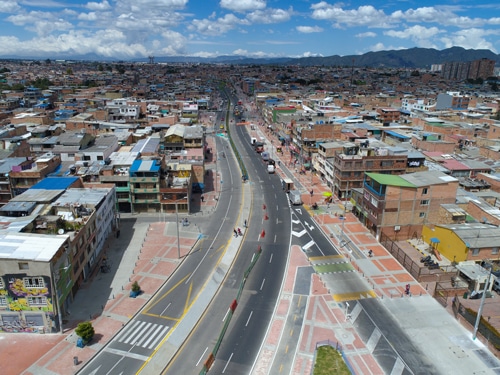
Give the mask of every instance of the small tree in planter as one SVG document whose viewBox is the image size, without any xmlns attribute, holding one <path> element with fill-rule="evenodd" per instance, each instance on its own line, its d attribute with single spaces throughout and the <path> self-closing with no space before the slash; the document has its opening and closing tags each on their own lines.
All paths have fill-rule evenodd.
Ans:
<svg viewBox="0 0 500 375">
<path fill-rule="evenodd" d="M 139 283 L 136 281 L 134 281 L 131 287 L 130 297 L 136 298 L 135 297 L 140 294 L 141 290 Z"/>
<path fill-rule="evenodd" d="M 75 332 L 80 338 L 77 343 L 77 346 L 82 347 L 88 343 L 93 337 L 95 333 L 94 327 L 93 327 L 91 322 L 83 322 L 78 324 L 77 329 L 76 327 Z"/>
</svg>

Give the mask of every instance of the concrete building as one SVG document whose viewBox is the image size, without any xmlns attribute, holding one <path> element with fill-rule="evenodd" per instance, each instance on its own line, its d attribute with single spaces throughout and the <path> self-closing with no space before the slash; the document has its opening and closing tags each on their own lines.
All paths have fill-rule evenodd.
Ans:
<svg viewBox="0 0 500 375">
<path fill-rule="evenodd" d="M 484 223 L 465 223 L 461 224 L 433 225 L 425 225 L 422 230 L 422 238 L 425 242 L 430 243 L 432 237 L 437 244 L 436 249 L 441 255 L 454 262 L 471 261 L 478 263 L 482 263 L 485 259 L 498 260 L 499 256 L 500 242 L 500 228 L 495 225 Z"/>
<path fill-rule="evenodd" d="M 422 232 L 422 226 L 439 222 L 440 204 L 451 204 L 455 202 L 458 185 L 458 180 L 441 172 L 435 171 L 427 171 L 396 176 L 392 175 L 373 173 L 365 173 L 362 201 L 355 202 L 355 209 L 365 225 L 378 237 L 382 231 L 391 238 L 406 239 L 414 237 L 419 238 Z"/>
<path fill-rule="evenodd" d="M 104 247 L 104 242 L 116 226 L 114 189 L 107 188 L 93 189 L 64 189 L 60 182 L 65 179 L 46 179 L 39 185 L 16 197 L 6 205 L 0 209 L 1 221 L 5 224 L 0 232 L 0 291 L 0 317 L 3 323 L 2 330 L 12 332 L 57 332 L 62 330 L 63 316 L 68 313 L 74 296 L 82 282 L 86 279 L 97 269 Z"/>
</svg>

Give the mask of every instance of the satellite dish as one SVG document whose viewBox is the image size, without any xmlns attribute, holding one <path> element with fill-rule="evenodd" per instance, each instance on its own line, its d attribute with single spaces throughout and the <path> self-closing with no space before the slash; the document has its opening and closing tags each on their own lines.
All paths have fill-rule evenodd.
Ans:
<svg viewBox="0 0 500 375">
<path fill-rule="evenodd" d="M 60 235 L 64 234 L 64 229 L 60 228 L 58 231 L 59 236 Z"/>
</svg>

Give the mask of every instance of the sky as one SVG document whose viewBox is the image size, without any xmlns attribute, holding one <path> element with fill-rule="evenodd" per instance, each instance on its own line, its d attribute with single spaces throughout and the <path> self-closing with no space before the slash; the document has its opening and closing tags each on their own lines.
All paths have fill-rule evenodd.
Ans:
<svg viewBox="0 0 500 375">
<path fill-rule="evenodd" d="M 68 58 L 90 54 L 121 60 L 135 59 L 151 56 L 185 56 L 214 57 L 224 55 L 238 55 L 252 57 L 304 57 L 308 56 L 357 55 L 372 51 L 395 50 L 417 47 L 443 49 L 455 46 L 471 49 L 488 49 L 498 54 L 500 50 L 500 0 L 454 0 L 430 1 L 396 0 L 364 2 L 355 0 L 342 2 L 307 0 L 105 0 L 94 1 L 74 0 L 0 0 L 0 57 L 51 58 Z"/>
</svg>

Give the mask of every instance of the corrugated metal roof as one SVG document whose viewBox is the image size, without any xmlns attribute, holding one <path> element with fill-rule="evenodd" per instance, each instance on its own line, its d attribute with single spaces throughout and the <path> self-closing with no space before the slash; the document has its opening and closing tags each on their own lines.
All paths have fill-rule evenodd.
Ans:
<svg viewBox="0 0 500 375">
<path fill-rule="evenodd" d="M 130 173 L 137 172 L 155 172 L 159 171 L 160 167 L 160 163 L 156 160 L 135 160 L 130 168 Z"/>
<path fill-rule="evenodd" d="M 74 182 L 78 180 L 78 177 L 47 177 L 31 187 L 31 189 L 60 190 L 64 190 L 70 187 Z"/>
<path fill-rule="evenodd" d="M 382 185 L 396 186 L 407 187 L 416 187 L 415 185 L 411 183 L 397 175 L 392 175 L 373 173 L 365 172 L 367 176 L 374 180 Z"/>
</svg>

